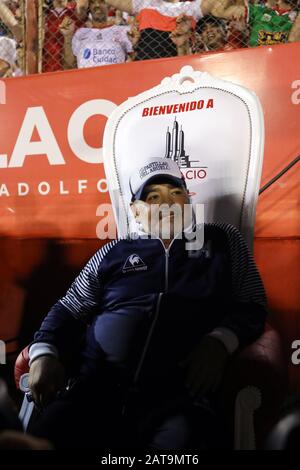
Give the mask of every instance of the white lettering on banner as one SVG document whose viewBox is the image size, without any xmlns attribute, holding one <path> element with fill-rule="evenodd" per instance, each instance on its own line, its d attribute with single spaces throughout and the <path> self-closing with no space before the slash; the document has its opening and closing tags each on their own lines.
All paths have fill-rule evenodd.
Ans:
<svg viewBox="0 0 300 470">
<path fill-rule="evenodd" d="M 51 165 L 59 165 L 66 164 L 49 123 L 43 107 L 34 107 L 32 108 L 28 108 L 23 121 L 9 164 L 10 168 L 22 167 L 26 156 L 31 155 L 46 155 Z M 31 142 L 32 135 L 35 128 L 38 130 L 41 141 Z"/>
<path fill-rule="evenodd" d="M 26 196 L 29 192 L 29 185 L 27 183 L 21 182 L 19 183 L 18 184 L 18 192 L 19 196 Z M 24 190 L 22 189 L 23 187 L 24 189 Z"/>
<path fill-rule="evenodd" d="M 0 168 L 7 168 L 7 154 L 0 154 Z"/>
<path fill-rule="evenodd" d="M 64 187 L 64 183 L 65 182 L 61 181 L 59 183 L 59 193 L 63 195 L 67 195 L 69 194 L 69 190 L 65 190 Z"/>
<path fill-rule="evenodd" d="M 48 195 L 50 191 L 50 186 L 48 182 L 41 182 L 40 184 L 39 182 L 38 188 L 38 192 L 42 195 Z M 44 188 L 46 189 L 43 189 Z"/>
<path fill-rule="evenodd" d="M 43 107 L 31 107 L 27 109 L 9 164 L 7 154 L 0 154 L 0 168 L 15 168 L 22 167 L 27 156 L 34 155 L 46 155 L 50 165 L 65 165 L 66 163 L 62 154 Z M 81 160 L 88 163 L 103 163 L 102 147 L 92 148 L 85 142 L 83 134 L 84 126 L 88 118 L 94 115 L 101 115 L 108 117 L 117 105 L 111 101 L 102 99 L 88 101 L 84 103 L 75 110 L 70 119 L 68 126 L 68 140 L 71 148 L 75 155 Z M 31 141 L 32 135 L 35 128 L 36 128 L 40 137 L 39 141 Z"/>
<path fill-rule="evenodd" d="M 293 89 L 297 89 L 292 93 L 291 97 L 291 100 L 294 105 L 298 105 L 300 102 L 300 80 L 296 80 L 292 82 L 291 87 Z"/>
<path fill-rule="evenodd" d="M 0 80 L 0 104 L 6 104 L 6 85 L 4 81 Z M 0 154 L 0 168 L 6 168 L 7 166 L 7 155 L 5 154 Z"/>
<path fill-rule="evenodd" d="M 70 119 L 68 127 L 68 139 L 70 147 L 76 156 L 83 161 L 89 163 L 103 163 L 102 147 L 95 148 L 90 146 L 85 142 L 83 134 L 84 126 L 88 118 L 95 115 L 102 115 L 108 117 L 113 112 L 117 105 L 111 101 L 102 99 L 96 99 L 84 103 L 75 110 Z"/>
<path fill-rule="evenodd" d="M 32 184 L 24 182 L 20 182 L 10 186 L 4 183 L 0 183 L 0 196 L 12 197 L 19 196 L 26 196 L 30 192 L 33 194 L 39 194 L 46 197 L 50 193 L 63 195 L 67 195 L 71 193 L 82 194 L 86 193 L 85 189 L 89 189 L 94 192 L 96 188 L 96 191 L 102 194 L 108 192 L 108 188 L 106 179 L 94 180 L 82 180 L 72 181 L 72 186 L 68 188 L 66 182 L 62 180 L 49 183 L 48 181 L 43 181 Z M 73 183 L 77 184 L 76 190 Z"/>
<path fill-rule="evenodd" d="M 300 363 L 300 340 L 294 340 L 292 344 L 292 349 L 296 349 L 293 353 L 291 357 L 291 362 L 292 360 L 293 365 L 299 365 Z"/>
<path fill-rule="evenodd" d="M 104 193 L 108 191 L 108 188 L 106 179 L 102 179 L 98 181 L 97 185 L 97 189 L 100 193 Z M 103 185 L 104 187 L 104 188 L 102 187 Z"/>
<path fill-rule="evenodd" d="M 6 196 L 10 196 L 10 194 L 7 188 L 6 184 L 1 184 L 0 189 L 0 197 L 4 195 Z"/>
<path fill-rule="evenodd" d="M 78 183 L 78 188 L 79 194 L 82 194 L 84 189 L 88 188 L 87 187 L 87 180 L 79 180 Z"/>
<path fill-rule="evenodd" d="M 6 85 L 4 81 L 0 80 L 0 104 L 6 104 Z M 5 154 L 0 154 L 0 168 L 6 168 L 7 166 L 7 155 Z"/>
</svg>

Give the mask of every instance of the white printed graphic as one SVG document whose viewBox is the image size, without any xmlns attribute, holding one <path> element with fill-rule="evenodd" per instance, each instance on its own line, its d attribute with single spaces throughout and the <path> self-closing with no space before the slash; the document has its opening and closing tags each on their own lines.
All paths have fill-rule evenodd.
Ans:
<svg viewBox="0 0 300 470">
<path fill-rule="evenodd" d="M 145 264 L 138 254 L 131 254 L 127 259 L 122 270 L 124 274 L 124 272 L 133 271 L 146 270 L 147 268 L 146 264 Z"/>
</svg>

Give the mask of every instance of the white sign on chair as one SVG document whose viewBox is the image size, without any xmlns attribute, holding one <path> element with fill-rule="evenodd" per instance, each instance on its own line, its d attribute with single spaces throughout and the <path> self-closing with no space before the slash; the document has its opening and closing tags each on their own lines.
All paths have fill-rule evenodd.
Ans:
<svg viewBox="0 0 300 470">
<path fill-rule="evenodd" d="M 129 209 L 131 194 L 129 186 L 129 174 L 148 157 L 162 157 L 176 161 L 185 177 L 194 204 L 204 204 L 205 222 L 226 222 L 235 225 L 244 235 L 250 247 L 252 243 L 255 212 L 262 167 L 264 139 L 264 129 L 263 114 L 258 98 L 253 92 L 233 83 L 218 79 L 206 73 L 195 71 L 189 65 L 181 69 L 180 73 L 167 77 L 157 86 L 129 99 L 118 107 L 110 116 L 105 129 L 103 149 L 104 164 L 111 199 L 116 219 L 119 236 L 126 236 L 136 230 Z"/>
</svg>

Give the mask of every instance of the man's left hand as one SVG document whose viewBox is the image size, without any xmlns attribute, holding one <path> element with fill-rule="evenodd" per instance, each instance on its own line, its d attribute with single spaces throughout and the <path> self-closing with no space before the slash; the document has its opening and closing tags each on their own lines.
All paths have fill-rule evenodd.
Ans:
<svg viewBox="0 0 300 470">
<path fill-rule="evenodd" d="M 228 360 L 229 354 L 227 350 L 221 341 L 211 336 L 205 336 L 186 359 L 180 362 L 179 365 L 187 369 L 186 384 L 192 396 L 196 398 L 199 394 L 202 395 L 206 394 L 207 392 L 216 391 L 220 383 Z"/>
</svg>

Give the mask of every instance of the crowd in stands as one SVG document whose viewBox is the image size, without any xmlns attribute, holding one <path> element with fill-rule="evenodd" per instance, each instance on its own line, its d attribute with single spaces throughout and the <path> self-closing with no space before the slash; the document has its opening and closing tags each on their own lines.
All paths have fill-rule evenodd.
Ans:
<svg viewBox="0 0 300 470">
<path fill-rule="evenodd" d="M 22 75 L 22 64 L 23 60 L 22 53 L 22 44 L 23 40 L 22 29 L 22 13 L 19 0 L 0 0 L 0 78 L 2 77 L 17 76 Z"/>
<path fill-rule="evenodd" d="M 199 0 L 183 1 L 161 0 L 45 0 L 40 9 L 42 18 L 39 22 L 39 43 L 41 71 L 48 72 L 67 69 L 106 65 L 125 62 L 168 57 L 189 54 L 200 54 L 209 51 L 225 51 L 245 47 L 251 47 L 300 41 L 300 27 L 299 0 Z M 20 2 L 26 0 L 0 0 L 0 77 L 21 75 L 18 53 L 24 40 L 22 32 L 22 18 L 24 14 Z"/>
</svg>

